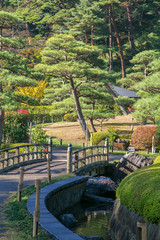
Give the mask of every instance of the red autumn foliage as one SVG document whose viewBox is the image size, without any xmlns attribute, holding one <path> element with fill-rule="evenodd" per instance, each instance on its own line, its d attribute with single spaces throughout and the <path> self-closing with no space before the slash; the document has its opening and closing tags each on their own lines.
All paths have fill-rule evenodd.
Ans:
<svg viewBox="0 0 160 240">
<path fill-rule="evenodd" d="M 114 149 L 115 150 L 119 150 L 126 151 L 129 145 L 128 143 L 118 142 L 114 142 L 114 147 L 113 145 Z"/>
<path fill-rule="evenodd" d="M 147 126 L 141 126 L 137 127 L 137 128 L 133 133 L 131 137 L 131 145 L 135 147 L 136 149 L 140 149 L 145 150 L 148 148 L 150 149 L 152 146 L 152 138 L 154 135 L 155 139 L 155 146 L 160 145 L 160 139 L 157 135 L 156 133 L 157 131 L 157 126 L 153 125 L 155 126 L 148 125 L 150 126 L 145 125 Z"/>
</svg>

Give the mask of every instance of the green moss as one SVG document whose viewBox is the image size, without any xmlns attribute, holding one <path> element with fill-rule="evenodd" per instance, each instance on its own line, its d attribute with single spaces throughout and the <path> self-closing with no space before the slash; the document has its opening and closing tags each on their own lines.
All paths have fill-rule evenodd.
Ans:
<svg viewBox="0 0 160 240">
<path fill-rule="evenodd" d="M 117 190 L 116 194 L 122 205 L 126 206 L 128 208 L 133 211 L 137 212 L 137 214 L 142 216 L 148 221 L 152 223 L 155 223 L 160 225 L 160 214 L 159 216 L 160 208 L 160 189 L 159 185 L 160 179 L 160 156 L 158 156 L 154 162 L 154 164 L 152 165 L 136 171 L 128 176 L 122 181 L 117 189 Z"/>
</svg>

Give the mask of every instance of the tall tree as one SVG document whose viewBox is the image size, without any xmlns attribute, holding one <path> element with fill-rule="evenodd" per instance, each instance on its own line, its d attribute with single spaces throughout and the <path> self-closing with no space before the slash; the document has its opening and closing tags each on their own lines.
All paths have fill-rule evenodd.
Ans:
<svg viewBox="0 0 160 240">
<path fill-rule="evenodd" d="M 19 104 L 23 98 L 14 92 L 17 86 L 27 86 L 35 84 L 37 82 L 31 78 L 35 76 L 27 66 L 25 59 L 20 56 L 17 51 L 20 47 L 24 47 L 24 41 L 18 38 L 12 38 L 12 29 L 18 27 L 23 22 L 14 15 L 8 12 L 0 11 L 0 46 L 1 44 L 0 53 L 0 144 L 1 144 L 3 128 L 4 120 L 4 109 L 16 108 L 16 104 Z M 10 28 L 11 30 L 10 34 L 11 38 L 5 36 L 7 29 L 7 36 L 9 36 L 9 32 Z M 3 34 L 4 31 L 4 36 Z"/>
<path fill-rule="evenodd" d="M 42 64 L 38 64 L 36 68 L 37 70 L 42 71 L 53 78 L 52 80 L 54 81 L 54 78 L 65 84 L 69 83 L 71 92 L 73 96 L 75 104 L 79 122 L 84 133 L 89 140 L 90 134 L 86 125 L 82 111 L 79 99 L 77 92 L 80 86 L 88 82 L 97 81 L 102 81 L 105 77 L 105 72 L 99 68 L 101 65 L 105 66 L 102 60 L 98 58 L 99 54 L 99 51 L 97 47 L 93 46 L 86 45 L 82 42 L 76 41 L 73 36 L 63 34 L 59 34 L 54 36 L 47 40 L 46 46 L 42 52 Z"/>
</svg>

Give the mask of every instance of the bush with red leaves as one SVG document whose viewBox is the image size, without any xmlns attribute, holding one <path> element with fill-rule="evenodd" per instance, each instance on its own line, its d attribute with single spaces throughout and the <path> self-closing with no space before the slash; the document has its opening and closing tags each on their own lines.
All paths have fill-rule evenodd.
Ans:
<svg viewBox="0 0 160 240">
<path fill-rule="evenodd" d="M 133 133 L 131 137 L 131 145 L 135 147 L 137 149 L 145 150 L 148 149 L 146 148 L 151 149 L 152 145 L 152 138 L 154 135 L 155 141 L 155 146 L 156 146 L 160 145 L 160 137 L 158 137 L 156 133 L 157 133 L 157 126 L 149 125 L 150 126 L 144 125 L 146 126 L 141 126 L 137 127 L 137 128 Z"/>
<path fill-rule="evenodd" d="M 126 151 L 129 145 L 129 143 L 119 142 L 114 142 L 114 147 L 113 145 L 114 150 L 119 150 Z"/>
</svg>

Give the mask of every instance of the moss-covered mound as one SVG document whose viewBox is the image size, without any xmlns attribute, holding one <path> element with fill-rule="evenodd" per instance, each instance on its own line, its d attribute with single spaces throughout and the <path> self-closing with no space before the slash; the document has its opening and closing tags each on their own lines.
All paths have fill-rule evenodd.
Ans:
<svg viewBox="0 0 160 240">
<path fill-rule="evenodd" d="M 154 162 L 154 164 L 139 170 L 138 170 L 131 174 L 126 177 L 120 184 L 117 190 L 117 198 L 120 200 L 121 204 L 125 206 L 131 210 L 142 216 L 148 221 L 160 225 L 160 157 L 159 155 Z"/>
</svg>

